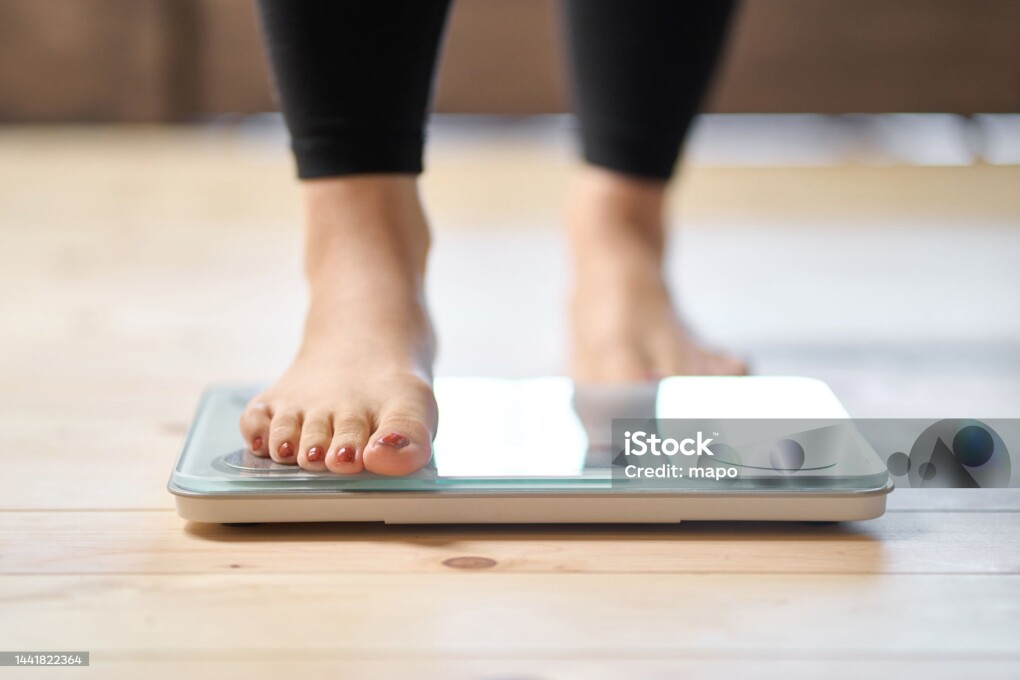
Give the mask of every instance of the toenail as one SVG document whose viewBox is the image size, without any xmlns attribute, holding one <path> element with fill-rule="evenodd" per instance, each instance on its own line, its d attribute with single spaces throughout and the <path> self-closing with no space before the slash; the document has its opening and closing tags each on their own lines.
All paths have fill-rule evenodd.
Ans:
<svg viewBox="0 0 1020 680">
<path fill-rule="evenodd" d="M 262 437 L 255 437 L 251 444 L 251 449 L 254 453 L 258 451 L 262 448 L 263 442 Z"/>
<path fill-rule="evenodd" d="M 392 433 L 378 439 L 378 443 L 395 448 L 399 449 L 407 446 L 410 442 L 406 436 L 396 433 Z"/>
<path fill-rule="evenodd" d="M 321 461 L 324 457 L 324 452 L 322 448 L 316 446 L 309 449 L 307 455 L 307 459 L 312 462 L 316 462 Z"/>
<path fill-rule="evenodd" d="M 278 450 L 279 455 L 283 458 L 289 458 L 293 456 L 293 447 L 289 442 L 285 442 L 281 444 Z"/>
<path fill-rule="evenodd" d="M 354 448 L 349 446 L 344 446 L 337 451 L 337 461 L 343 463 L 350 463 L 354 462 L 356 452 Z"/>
</svg>

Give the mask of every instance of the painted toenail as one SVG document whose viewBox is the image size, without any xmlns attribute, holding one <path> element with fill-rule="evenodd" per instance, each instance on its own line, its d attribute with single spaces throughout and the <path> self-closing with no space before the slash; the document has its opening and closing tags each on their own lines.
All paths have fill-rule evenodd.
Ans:
<svg viewBox="0 0 1020 680">
<path fill-rule="evenodd" d="M 321 461 L 324 457 L 324 452 L 322 448 L 317 446 L 309 448 L 307 455 L 307 459 L 312 462 L 316 462 Z"/>
<path fill-rule="evenodd" d="M 289 458 L 293 456 L 293 447 L 289 442 L 285 442 L 281 444 L 278 450 L 279 455 L 283 458 Z"/>
<path fill-rule="evenodd" d="M 257 437 L 252 440 L 251 446 L 251 450 L 254 452 L 261 450 L 263 443 L 262 437 Z"/>
<path fill-rule="evenodd" d="M 345 463 L 350 463 L 354 462 L 356 450 L 353 447 L 345 446 L 338 450 L 337 457 L 338 462 Z"/>
<path fill-rule="evenodd" d="M 410 442 L 406 436 L 396 433 L 392 433 L 378 439 L 378 443 L 398 449 L 406 447 Z"/>
</svg>

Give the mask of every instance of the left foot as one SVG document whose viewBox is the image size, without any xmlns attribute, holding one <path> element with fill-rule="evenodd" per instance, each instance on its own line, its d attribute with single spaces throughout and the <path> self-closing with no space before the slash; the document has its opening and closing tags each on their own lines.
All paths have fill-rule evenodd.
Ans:
<svg viewBox="0 0 1020 680">
<path fill-rule="evenodd" d="M 605 170 L 586 166 L 578 175 L 568 207 L 568 229 L 574 261 L 573 326 L 573 376 L 580 382 L 634 382 L 660 379 L 672 375 L 746 375 L 746 365 L 733 357 L 706 349 L 689 333 L 675 311 L 663 275 L 665 184 L 630 178 Z"/>
</svg>

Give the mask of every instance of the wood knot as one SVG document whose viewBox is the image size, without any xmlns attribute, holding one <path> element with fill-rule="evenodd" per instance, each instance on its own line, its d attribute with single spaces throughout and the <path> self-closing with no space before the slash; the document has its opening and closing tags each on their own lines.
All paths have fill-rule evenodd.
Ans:
<svg viewBox="0 0 1020 680">
<path fill-rule="evenodd" d="M 463 556 L 446 559 L 441 563 L 445 566 L 457 569 L 487 569 L 496 566 L 497 562 L 489 558 L 477 556 Z"/>
</svg>

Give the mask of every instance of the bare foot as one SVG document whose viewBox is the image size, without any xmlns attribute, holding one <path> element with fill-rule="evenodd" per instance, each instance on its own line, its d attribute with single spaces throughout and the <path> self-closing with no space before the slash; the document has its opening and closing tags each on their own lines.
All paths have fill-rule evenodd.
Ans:
<svg viewBox="0 0 1020 680">
<path fill-rule="evenodd" d="M 650 380 L 672 375 L 738 375 L 746 373 L 746 368 L 738 359 L 703 348 L 689 333 L 675 311 L 662 275 L 664 243 L 664 218 L 665 184 L 630 178 L 605 170 L 587 166 L 577 174 L 568 206 L 568 228 L 574 260 L 573 323 L 573 374 L 579 382 L 628 382 Z"/>
<path fill-rule="evenodd" d="M 293 363 L 276 383 L 249 403 L 241 417 L 241 432 L 254 454 L 310 470 L 355 474 L 365 469 L 383 475 L 405 475 L 421 468 L 430 460 L 437 423 L 437 409 L 431 386 L 434 338 L 424 303 L 422 284 L 429 241 L 428 228 L 418 197 L 415 179 L 409 176 L 379 175 L 309 181 L 303 186 L 307 223 L 306 270 L 311 293 L 303 342 Z"/>
</svg>

